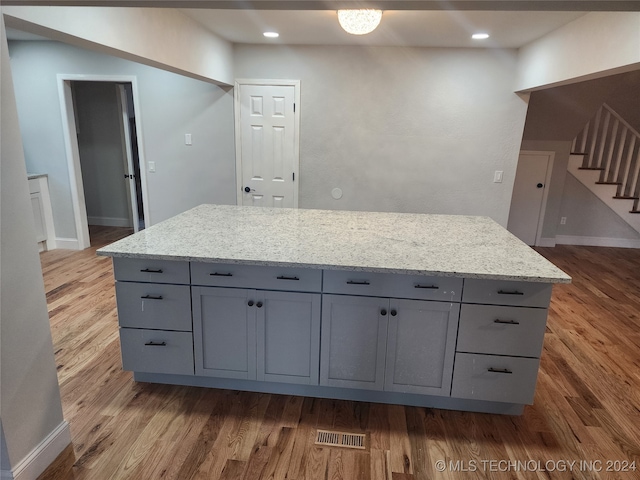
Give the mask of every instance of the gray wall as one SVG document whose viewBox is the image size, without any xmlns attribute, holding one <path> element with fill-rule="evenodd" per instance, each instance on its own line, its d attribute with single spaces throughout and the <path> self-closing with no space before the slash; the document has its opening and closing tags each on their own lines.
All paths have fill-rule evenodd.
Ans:
<svg viewBox="0 0 640 480">
<path fill-rule="evenodd" d="M 57 427 L 63 422 L 63 417 L 42 275 L 34 226 L 10 66 L 3 22 L 0 17 L 1 30 L 0 101 L 2 106 L 0 114 L 0 130 L 2 138 L 0 145 L 0 221 L 2 226 L 0 232 L 0 416 L 6 448 L 2 455 L 3 460 L 9 460 L 10 465 L 1 465 L 4 471 L 14 467 Z"/>
<path fill-rule="evenodd" d="M 235 45 L 235 78 L 276 79 L 301 79 L 300 186 L 300 207 L 311 208 L 487 215 L 506 225 L 527 103 L 513 93 L 516 59 L 515 50 L 392 48 Z M 493 183 L 494 170 L 504 170 L 504 184 Z M 339 186 L 345 193 L 341 200 L 333 200 L 330 190 Z"/>
<path fill-rule="evenodd" d="M 561 206 L 560 215 L 567 218 L 566 224 L 558 226 L 557 235 L 595 237 L 626 239 L 640 239 L 640 234 L 633 229 L 585 186 L 571 174 L 567 174 L 565 181 L 565 194 Z"/>
<path fill-rule="evenodd" d="M 59 237 L 68 238 L 76 237 L 62 127 L 56 74 L 70 74 L 135 75 L 138 81 L 141 122 L 138 126 L 143 136 L 143 149 L 147 161 L 155 161 L 157 173 L 149 173 L 147 177 L 150 215 L 149 224 L 156 223 L 202 203 L 235 204 L 235 160 L 233 130 L 233 93 L 214 85 L 132 62 L 55 42 L 11 42 L 10 52 L 26 160 L 28 169 L 36 173 L 48 173 L 56 232 Z M 184 133 L 192 133 L 193 146 L 184 146 Z"/>
<path fill-rule="evenodd" d="M 132 215 L 128 199 L 128 180 L 123 179 L 125 174 L 122 129 L 122 121 L 119 108 L 119 99 L 115 83 L 105 82 L 81 82 L 73 82 L 73 91 L 77 122 L 76 126 L 87 213 L 89 224 L 101 225 L 110 220 L 119 220 L 125 226 L 132 226 Z"/>
</svg>

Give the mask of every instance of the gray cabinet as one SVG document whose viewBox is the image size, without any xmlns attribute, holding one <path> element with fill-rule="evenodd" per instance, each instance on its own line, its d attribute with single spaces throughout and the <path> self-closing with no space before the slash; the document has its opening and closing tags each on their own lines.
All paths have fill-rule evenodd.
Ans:
<svg viewBox="0 0 640 480">
<path fill-rule="evenodd" d="M 398 392 L 437 395 L 449 395 L 451 383 L 460 305 L 454 303 L 391 299 L 390 303 L 385 376 L 385 390 Z"/>
<path fill-rule="evenodd" d="M 265 305 L 257 311 L 257 380 L 318 385 L 319 367 L 321 295 L 299 293 L 266 291 L 258 293 L 258 299 Z"/>
<path fill-rule="evenodd" d="M 320 295 L 294 292 L 278 292 L 232 288 L 206 287 L 192 287 L 194 327 L 196 374 L 217 377 L 305 384 L 318 384 L 320 320 Z"/>
<path fill-rule="evenodd" d="M 193 310 L 195 371 L 197 375 L 256 380 L 256 301 L 252 290 L 209 287 L 192 287 L 192 302 Z"/>
<path fill-rule="evenodd" d="M 332 295 L 323 295 L 320 385 L 377 390 L 382 390 L 384 385 L 384 367 L 385 363 L 389 300 L 385 298 Z"/>
</svg>

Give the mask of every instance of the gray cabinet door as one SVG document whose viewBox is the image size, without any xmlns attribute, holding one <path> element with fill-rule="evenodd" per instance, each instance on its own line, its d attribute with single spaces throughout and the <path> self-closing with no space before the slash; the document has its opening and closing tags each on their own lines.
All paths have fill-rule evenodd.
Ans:
<svg viewBox="0 0 640 480">
<path fill-rule="evenodd" d="M 209 287 L 192 287 L 192 297 L 194 328 L 195 375 L 199 375 L 256 380 L 256 375 L 256 292 L 252 290 Z"/>
<path fill-rule="evenodd" d="M 320 385 L 377 390 L 382 390 L 384 385 L 384 372 L 389 301 L 387 298 L 346 296 L 338 295 L 323 295 L 322 314 L 321 358 L 321 370 Z"/>
<path fill-rule="evenodd" d="M 398 392 L 448 396 L 450 392 L 460 305 L 455 303 L 391 299 L 390 304 L 385 381 L 385 390 Z"/>
<path fill-rule="evenodd" d="M 299 293 L 266 291 L 258 293 L 262 307 L 257 309 L 257 380 L 318 385 L 319 371 L 320 315 L 321 295 Z"/>
</svg>

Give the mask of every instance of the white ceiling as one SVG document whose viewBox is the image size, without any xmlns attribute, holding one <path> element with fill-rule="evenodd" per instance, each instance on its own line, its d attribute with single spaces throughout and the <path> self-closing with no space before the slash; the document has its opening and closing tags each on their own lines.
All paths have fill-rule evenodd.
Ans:
<svg viewBox="0 0 640 480">
<path fill-rule="evenodd" d="M 587 12 L 459 11 L 385 10 L 380 25 L 372 34 L 361 36 L 350 35 L 343 31 L 338 24 L 336 10 L 235 10 L 181 9 L 184 13 L 224 39 L 234 43 L 307 45 L 365 45 L 388 46 L 451 47 L 491 47 L 518 48 L 582 16 Z M 490 33 L 490 39 L 483 41 L 471 40 L 471 34 L 480 31 Z M 264 31 L 277 31 L 281 36 L 276 39 L 268 39 L 263 36 Z"/>
</svg>

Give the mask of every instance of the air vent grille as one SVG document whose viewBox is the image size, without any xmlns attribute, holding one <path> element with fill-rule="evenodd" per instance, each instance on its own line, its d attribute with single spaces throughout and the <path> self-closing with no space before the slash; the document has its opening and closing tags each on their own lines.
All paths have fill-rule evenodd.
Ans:
<svg viewBox="0 0 640 480">
<path fill-rule="evenodd" d="M 318 430 L 315 444 L 319 445 L 341 447 L 359 449 L 365 449 L 365 434 L 356 434 L 324 430 Z"/>
</svg>

